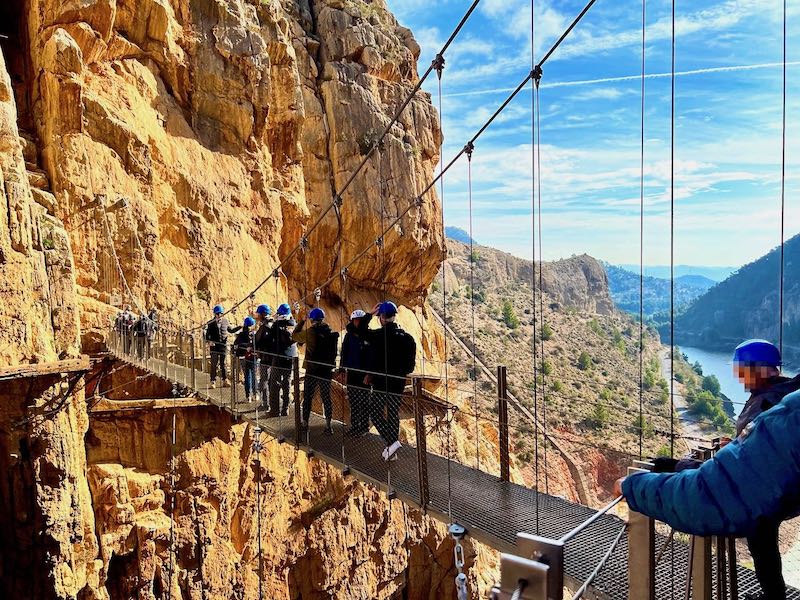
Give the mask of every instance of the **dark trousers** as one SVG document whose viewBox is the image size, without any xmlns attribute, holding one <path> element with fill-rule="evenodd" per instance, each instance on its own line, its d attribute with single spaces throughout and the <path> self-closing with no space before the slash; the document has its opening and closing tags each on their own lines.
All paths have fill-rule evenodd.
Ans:
<svg viewBox="0 0 800 600">
<path fill-rule="evenodd" d="M 329 422 L 332 418 L 331 385 L 331 374 L 320 374 L 314 375 L 307 372 L 304 383 L 302 412 L 304 422 L 309 422 L 314 394 L 318 388 L 321 401 L 323 405 L 325 418 Z"/>
<path fill-rule="evenodd" d="M 269 381 L 270 365 L 262 361 L 259 367 L 259 371 L 258 388 L 261 393 L 261 402 L 264 407 L 269 407 Z"/>
<path fill-rule="evenodd" d="M 348 372 L 347 377 L 347 394 L 350 411 L 350 420 L 351 428 L 360 432 L 365 432 L 369 430 L 369 390 L 364 387 L 364 374 L 356 372 Z"/>
<path fill-rule="evenodd" d="M 227 380 L 226 361 L 226 354 L 225 350 L 219 350 L 212 348 L 210 355 L 211 359 L 210 374 L 211 383 L 215 381 L 217 377 L 217 372 L 219 369 L 222 380 Z"/>
<path fill-rule="evenodd" d="M 270 413 L 287 412 L 290 399 L 291 360 L 285 368 L 279 363 L 273 364 L 270 370 L 269 377 L 269 392 L 270 408 Z M 281 407 L 281 394 L 283 401 Z"/>
<path fill-rule="evenodd" d="M 387 446 L 399 440 L 399 411 L 401 403 L 402 394 L 402 390 L 395 392 L 390 389 L 389 391 L 374 391 L 372 395 L 370 410 L 370 418 Z"/>
<path fill-rule="evenodd" d="M 255 391 L 255 362 L 252 360 L 247 360 L 243 358 L 239 358 L 241 368 L 243 373 L 245 396 L 249 399 Z"/>
<path fill-rule="evenodd" d="M 756 575 L 762 589 L 765 600 L 786 600 L 786 588 L 782 573 L 782 565 L 779 547 L 779 530 L 780 522 L 760 522 L 758 528 L 755 533 L 747 537 L 748 548 L 754 561 Z"/>
<path fill-rule="evenodd" d="M 146 336 L 143 334 L 135 334 L 135 342 L 136 354 L 139 359 L 143 359 L 147 358 L 146 353 Z"/>
</svg>

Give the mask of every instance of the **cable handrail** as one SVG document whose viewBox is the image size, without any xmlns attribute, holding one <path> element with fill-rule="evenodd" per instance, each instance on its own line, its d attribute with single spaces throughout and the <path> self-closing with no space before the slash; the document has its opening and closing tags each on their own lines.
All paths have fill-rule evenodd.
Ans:
<svg viewBox="0 0 800 600">
<path fill-rule="evenodd" d="M 560 538 L 559 541 L 565 543 L 571 540 L 598 520 L 607 513 L 624 499 L 624 496 L 620 496 L 598 511 L 588 519 Z"/>
</svg>

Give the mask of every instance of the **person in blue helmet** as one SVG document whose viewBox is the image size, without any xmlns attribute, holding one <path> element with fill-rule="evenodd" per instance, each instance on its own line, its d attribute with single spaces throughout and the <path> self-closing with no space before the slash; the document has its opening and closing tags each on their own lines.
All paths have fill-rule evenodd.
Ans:
<svg viewBox="0 0 800 600">
<path fill-rule="evenodd" d="M 719 451 L 713 459 L 685 466 L 677 473 L 653 473 L 632 476 L 621 480 L 621 491 L 633 510 L 659 519 L 682 531 L 699 535 L 746 536 L 762 593 L 745 597 L 754 600 L 784 600 L 786 596 L 779 545 L 779 529 L 781 522 L 800 514 L 800 447 L 795 438 L 800 419 L 800 376 L 790 379 L 780 375 L 781 359 L 780 350 L 766 340 L 746 340 L 735 349 L 733 359 L 734 373 L 751 394 L 736 423 L 737 438 Z"/>
<path fill-rule="evenodd" d="M 356 309 L 351 314 L 342 345 L 340 361 L 340 369 L 344 371 L 349 405 L 351 426 L 347 433 L 348 437 L 356 437 L 366 434 L 369 429 L 369 394 L 364 385 L 364 379 L 367 374 L 364 370 L 368 348 L 367 342 L 360 331 L 360 325 L 366 314 L 362 309 Z"/>
<path fill-rule="evenodd" d="M 401 447 L 399 439 L 399 412 L 408 374 L 414 370 L 416 362 L 416 343 L 413 337 L 402 329 L 396 322 L 397 306 L 392 302 L 388 301 L 376 305 L 370 314 L 361 319 L 359 330 L 366 340 L 369 348 L 365 370 L 369 372 L 364 379 L 364 386 L 372 388 L 373 392 L 370 410 L 370 419 L 387 445 L 381 456 L 387 461 L 397 459 L 397 453 Z M 368 329 L 371 318 L 377 314 L 382 326 L 378 329 Z"/>
<path fill-rule="evenodd" d="M 292 335 L 292 339 L 299 344 L 306 346 L 304 361 L 305 377 L 304 384 L 302 414 L 302 423 L 304 428 L 308 427 L 314 394 L 317 389 L 323 406 L 326 425 L 324 432 L 328 435 L 332 434 L 331 422 L 332 418 L 331 384 L 338 348 L 339 333 L 333 331 L 325 321 L 325 311 L 318 307 L 311 310 L 308 315 L 308 319 L 311 323 L 311 327 L 305 327 L 306 320 L 301 317 Z"/>
<path fill-rule="evenodd" d="M 272 345 L 271 329 L 273 324 L 272 311 L 271 307 L 267 304 L 260 304 L 256 310 L 256 318 L 258 326 L 254 333 L 253 340 L 256 359 L 258 379 L 258 390 L 260 391 L 261 401 L 260 407 L 265 410 L 269 410 L 269 372 L 273 356 Z"/>
<path fill-rule="evenodd" d="M 219 369 L 222 380 L 222 387 L 230 387 L 227 380 L 226 359 L 228 333 L 238 333 L 239 327 L 232 328 L 224 315 L 225 311 L 223 306 L 219 304 L 213 307 L 213 319 L 205 325 L 204 339 L 210 348 L 211 367 L 210 365 L 210 388 L 216 387 L 217 374 Z"/>
<path fill-rule="evenodd" d="M 244 319 L 243 324 L 233 343 L 233 352 L 235 359 L 239 361 L 239 364 L 243 374 L 245 396 L 247 404 L 253 401 L 255 392 L 255 358 L 252 329 L 255 325 L 255 319 L 249 316 Z"/>
<path fill-rule="evenodd" d="M 270 404 L 268 416 L 272 417 L 280 415 L 284 416 L 288 415 L 288 407 L 290 400 L 290 385 L 293 359 L 298 356 L 297 344 L 292 340 L 292 332 L 296 324 L 289 304 L 283 303 L 278 308 L 276 318 L 271 329 L 271 339 L 270 343 L 273 355 L 269 376 L 269 398 Z"/>
</svg>

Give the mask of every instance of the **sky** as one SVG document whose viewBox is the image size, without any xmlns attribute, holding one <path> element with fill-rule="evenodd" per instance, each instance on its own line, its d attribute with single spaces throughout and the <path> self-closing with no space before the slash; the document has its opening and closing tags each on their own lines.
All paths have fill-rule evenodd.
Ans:
<svg viewBox="0 0 800 600">
<path fill-rule="evenodd" d="M 783 0 L 676 1 L 676 59 L 674 188 L 675 264 L 739 266 L 758 258 L 780 243 Z M 539 96 L 542 255 L 549 260 L 585 253 L 613 263 L 639 263 L 641 120 L 642 0 L 598 0 L 544 66 Z M 470 231 L 478 242 L 530 259 L 532 251 L 532 92 L 529 84 L 477 141 L 472 161 L 472 221 L 469 214 L 467 160 L 462 158 L 444 177 L 445 223 Z M 443 157 L 447 163 L 531 70 L 531 0 L 483 0 L 445 56 L 446 64 L 442 80 Z M 644 263 L 670 264 L 670 226 L 671 2 L 648 0 L 646 21 L 644 139 Z M 800 0 L 787 0 L 786 237 L 800 232 Z M 386 0 L 400 22 L 411 28 L 421 48 L 420 71 L 425 69 L 468 8 L 468 0 Z M 535 56 L 541 58 L 584 6 L 584 2 L 535 0 Z M 424 86 L 437 106 L 440 99 L 435 75 Z"/>
</svg>

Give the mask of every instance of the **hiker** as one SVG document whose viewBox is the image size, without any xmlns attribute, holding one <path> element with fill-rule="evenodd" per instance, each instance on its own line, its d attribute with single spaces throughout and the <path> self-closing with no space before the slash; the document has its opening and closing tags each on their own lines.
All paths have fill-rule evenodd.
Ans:
<svg viewBox="0 0 800 600">
<path fill-rule="evenodd" d="M 298 356 L 297 345 L 292 339 L 292 331 L 296 325 L 289 304 L 284 303 L 278 307 L 276 320 L 271 328 L 271 345 L 273 354 L 269 376 L 269 397 L 270 405 L 268 416 L 287 416 L 290 399 L 290 383 L 292 367 L 292 359 Z"/>
<path fill-rule="evenodd" d="M 240 327 L 232 328 L 227 319 L 223 316 L 225 311 L 223 306 L 218 304 L 213 309 L 214 318 L 206 324 L 204 338 L 210 349 L 211 364 L 210 369 L 210 388 L 216 388 L 216 382 L 217 372 L 219 368 L 222 381 L 222 387 L 229 387 L 226 368 L 227 337 L 229 333 L 235 333 L 239 331 Z"/>
<path fill-rule="evenodd" d="M 148 317 L 146 335 L 146 358 L 150 358 L 152 355 L 152 347 L 155 337 L 156 332 L 159 330 L 159 317 L 156 308 L 151 308 Z"/>
<path fill-rule="evenodd" d="M 135 320 L 131 328 L 133 339 L 135 356 L 140 360 L 144 359 L 147 336 L 148 324 L 148 316 L 143 314 Z"/>
<path fill-rule="evenodd" d="M 243 373 L 245 397 L 247 403 L 251 403 L 255 390 L 255 358 L 253 342 L 253 337 L 251 330 L 255 325 L 255 321 L 252 317 L 248 316 L 244 320 L 241 329 L 234 340 L 233 349 L 233 353 L 236 360 L 238 360 Z"/>
<path fill-rule="evenodd" d="M 307 429 L 310 416 L 314 393 L 318 388 L 321 401 L 323 405 L 326 424 L 324 433 L 332 434 L 331 422 L 332 418 L 331 384 L 338 346 L 339 333 L 332 331 L 329 325 L 324 321 L 325 314 L 322 308 L 313 308 L 308 315 L 308 319 L 311 323 L 310 327 L 305 328 L 305 319 L 300 319 L 292 335 L 292 340 L 306 346 L 304 361 L 305 377 L 303 396 L 302 426 Z"/>
<path fill-rule="evenodd" d="M 372 387 L 373 393 L 370 409 L 370 418 L 387 446 L 382 454 L 384 460 L 396 460 L 398 451 L 401 447 L 399 440 L 399 411 L 407 375 L 413 371 L 416 361 L 416 344 L 412 336 L 399 327 L 395 321 L 398 309 L 394 303 L 388 301 L 376 305 L 370 314 L 363 317 L 359 330 L 369 345 L 365 370 L 369 372 L 364 379 L 364 386 Z M 378 329 L 369 329 L 369 324 L 373 315 L 378 315 L 382 327 Z"/>
<path fill-rule="evenodd" d="M 733 372 L 751 394 L 737 420 L 736 427 L 737 437 L 742 436 L 752 421 L 761 414 L 780 403 L 784 397 L 800 388 L 800 376 L 791 379 L 780 375 L 781 357 L 779 349 L 767 340 L 751 339 L 739 344 L 734 351 L 733 362 Z M 754 561 L 756 575 L 765 594 L 763 598 L 784 598 L 785 591 L 779 547 L 779 536 L 780 520 L 772 522 L 764 521 L 747 537 L 748 548 Z M 656 459 L 656 472 L 679 471 L 700 468 L 702 461 L 686 458 L 678 461 Z"/>
<path fill-rule="evenodd" d="M 272 359 L 271 330 L 273 323 L 271 306 L 264 304 L 260 304 L 256 310 L 256 317 L 258 321 L 258 327 L 253 335 L 254 350 L 256 354 L 256 359 L 258 378 L 258 389 L 261 393 L 261 402 L 260 407 L 265 410 L 269 410 L 269 372 Z"/>
<path fill-rule="evenodd" d="M 124 353 L 129 354 L 130 352 L 132 340 L 131 335 L 131 330 L 135 321 L 135 316 L 131 311 L 130 305 L 125 305 L 122 311 L 119 312 L 115 320 L 115 327 L 121 339 L 121 347 Z"/>
<path fill-rule="evenodd" d="M 363 310 L 357 309 L 351 313 L 342 345 L 340 363 L 340 369 L 345 370 L 345 380 L 350 411 L 350 428 L 347 432 L 348 437 L 356 437 L 364 434 L 369 430 L 368 391 L 364 386 L 364 379 L 367 375 L 363 370 L 366 359 L 367 343 L 363 335 L 359 331 L 360 325 L 366 314 Z"/>
<path fill-rule="evenodd" d="M 664 522 L 677 530 L 694 535 L 748 537 L 748 544 L 766 526 L 770 532 L 776 524 L 800 515 L 800 447 L 796 435 L 800 428 L 800 390 L 788 395 L 777 405 L 756 417 L 742 431 L 739 437 L 727 445 L 696 469 L 689 469 L 676 473 L 636 473 L 617 482 L 617 491 L 622 493 L 632 510 Z M 762 595 L 748 596 L 753 600 L 785 600 L 785 586 L 781 572 L 780 555 L 774 546 L 766 554 L 758 545 L 753 552 L 757 575 L 763 591 Z M 741 352 L 740 357 L 747 357 L 747 352 Z"/>
</svg>

